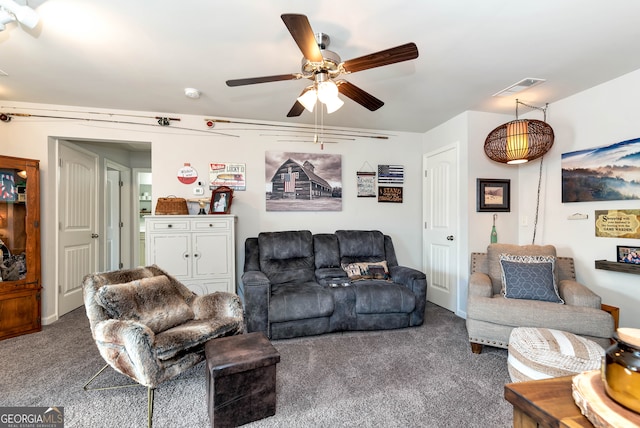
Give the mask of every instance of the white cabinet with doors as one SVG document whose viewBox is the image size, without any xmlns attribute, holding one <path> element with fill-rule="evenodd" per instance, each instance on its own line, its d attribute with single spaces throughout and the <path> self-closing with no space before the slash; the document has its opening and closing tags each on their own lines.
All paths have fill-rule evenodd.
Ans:
<svg viewBox="0 0 640 428">
<path fill-rule="evenodd" d="M 156 264 L 180 281 L 193 291 L 200 295 L 220 291 L 235 292 L 235 227 L 236 217 L 231 215 L 153 215 L 145 217 L 145 235 L 146 265 Z"/>
</svg>

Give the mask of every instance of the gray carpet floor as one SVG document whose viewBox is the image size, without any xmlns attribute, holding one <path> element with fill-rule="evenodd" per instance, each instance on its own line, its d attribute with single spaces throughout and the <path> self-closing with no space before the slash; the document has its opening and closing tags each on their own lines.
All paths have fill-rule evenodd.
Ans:
<svg viewBox="0 0 640 428">
<path fill-rule="evenodd" d="M 250 428 L 277 427 L 512 427 L 512 406 L 503 399 L 504 384 L 509 382 L 506 350 L 486 347 L 481 355 L 472 354 L 468 342 L 464 320 L 433 304 L 427 304 L 425 325 L 419 327 L 390 331 L 336 333 L 322 336 L 273 341 L 282 357 L 277 367 L 277 412 L 275 416 L 245 425 Z M 0 406 L 63 406 L 65 413 L 65 427 L 146 427 L 146 388 L 140 387 L 100 391 L 84 391 L 82 385 L 104 365 L 91 336 L 84 309 L 80 307 L 38 333 L 0 341 Z M 174 380 L 161 385 L 155 392 L 154 427 L 162 428 L 210 426 L 206 405 L 205 364 L 201 363 Z M 128 378 L 108 369 L 94 383 L 96 387 L 128 383 Z"/>
</svg>

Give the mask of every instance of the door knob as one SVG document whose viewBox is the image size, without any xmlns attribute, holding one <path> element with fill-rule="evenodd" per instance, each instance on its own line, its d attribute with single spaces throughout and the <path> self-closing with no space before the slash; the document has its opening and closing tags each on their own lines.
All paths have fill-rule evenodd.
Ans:
<svg viewBox="0 0 640 428">
<path fill-rule="evenodd" d="M 99 234 L 93 233 L 91 234 L 91 238 L 95 239 L 98 238 L 99 238 Z"/>
<path fill-rule="evenodd" d="M 451 241 L 455 240 L 454 239 L 453 235 L 450 235 L 446 237 L 447 240 Z"/>
</svg>

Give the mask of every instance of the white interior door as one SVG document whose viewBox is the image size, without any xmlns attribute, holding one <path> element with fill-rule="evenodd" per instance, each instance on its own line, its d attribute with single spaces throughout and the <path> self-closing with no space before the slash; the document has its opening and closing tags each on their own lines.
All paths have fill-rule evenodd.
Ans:
<svg viewBox="0 0 640 428">
<path fill-rule="evenodd" d="M 456 312 L 458 275 L 457 263 L 459 250 L 457 236 L 459 221 L 458 198 L 458 151 L 457 146 L 450 146 L 439 151 L 429 153 L 424 156 L 423 209 L 424 226 L 423 241 L 423 264 L 427 277 L 428 284 L 427 295 L 428 300 L 451 311 Z"/>
<path fill-rule="evenodd" d="M 59 290 L 58 311 L 62 315 L 82 305 L 82 281 L 84 276 L 89 273 L 96 272 L 98 268 L 98 227 L 97 223 L 98 183 L 98 156 L 60 144 L 59 175 L 59 203 L 58 286 Z"/>
</svg>

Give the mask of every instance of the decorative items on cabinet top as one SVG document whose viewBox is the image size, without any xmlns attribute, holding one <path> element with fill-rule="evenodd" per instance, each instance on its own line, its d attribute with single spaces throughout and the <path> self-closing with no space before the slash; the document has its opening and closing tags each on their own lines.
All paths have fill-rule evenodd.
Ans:
<svg viewBox="0 0 640 428">
<path fill-rule="evenodd" d="M 199 210 L 198 215 L 213 214 L 219 215 L 222 214 L 230 214 L 234 191 L 231 187 L 221 186 L 213 189 L 210 199 L 200 198 L 185 199 L 174 195 L 158 198 L 155 209 L 155 215 L 189 215 L 189 210 L 186 202 L 195 202 L 199 203 Z M 208 214 L 205 209 L 207 202 L 209 206 Z"/>
</svg>

